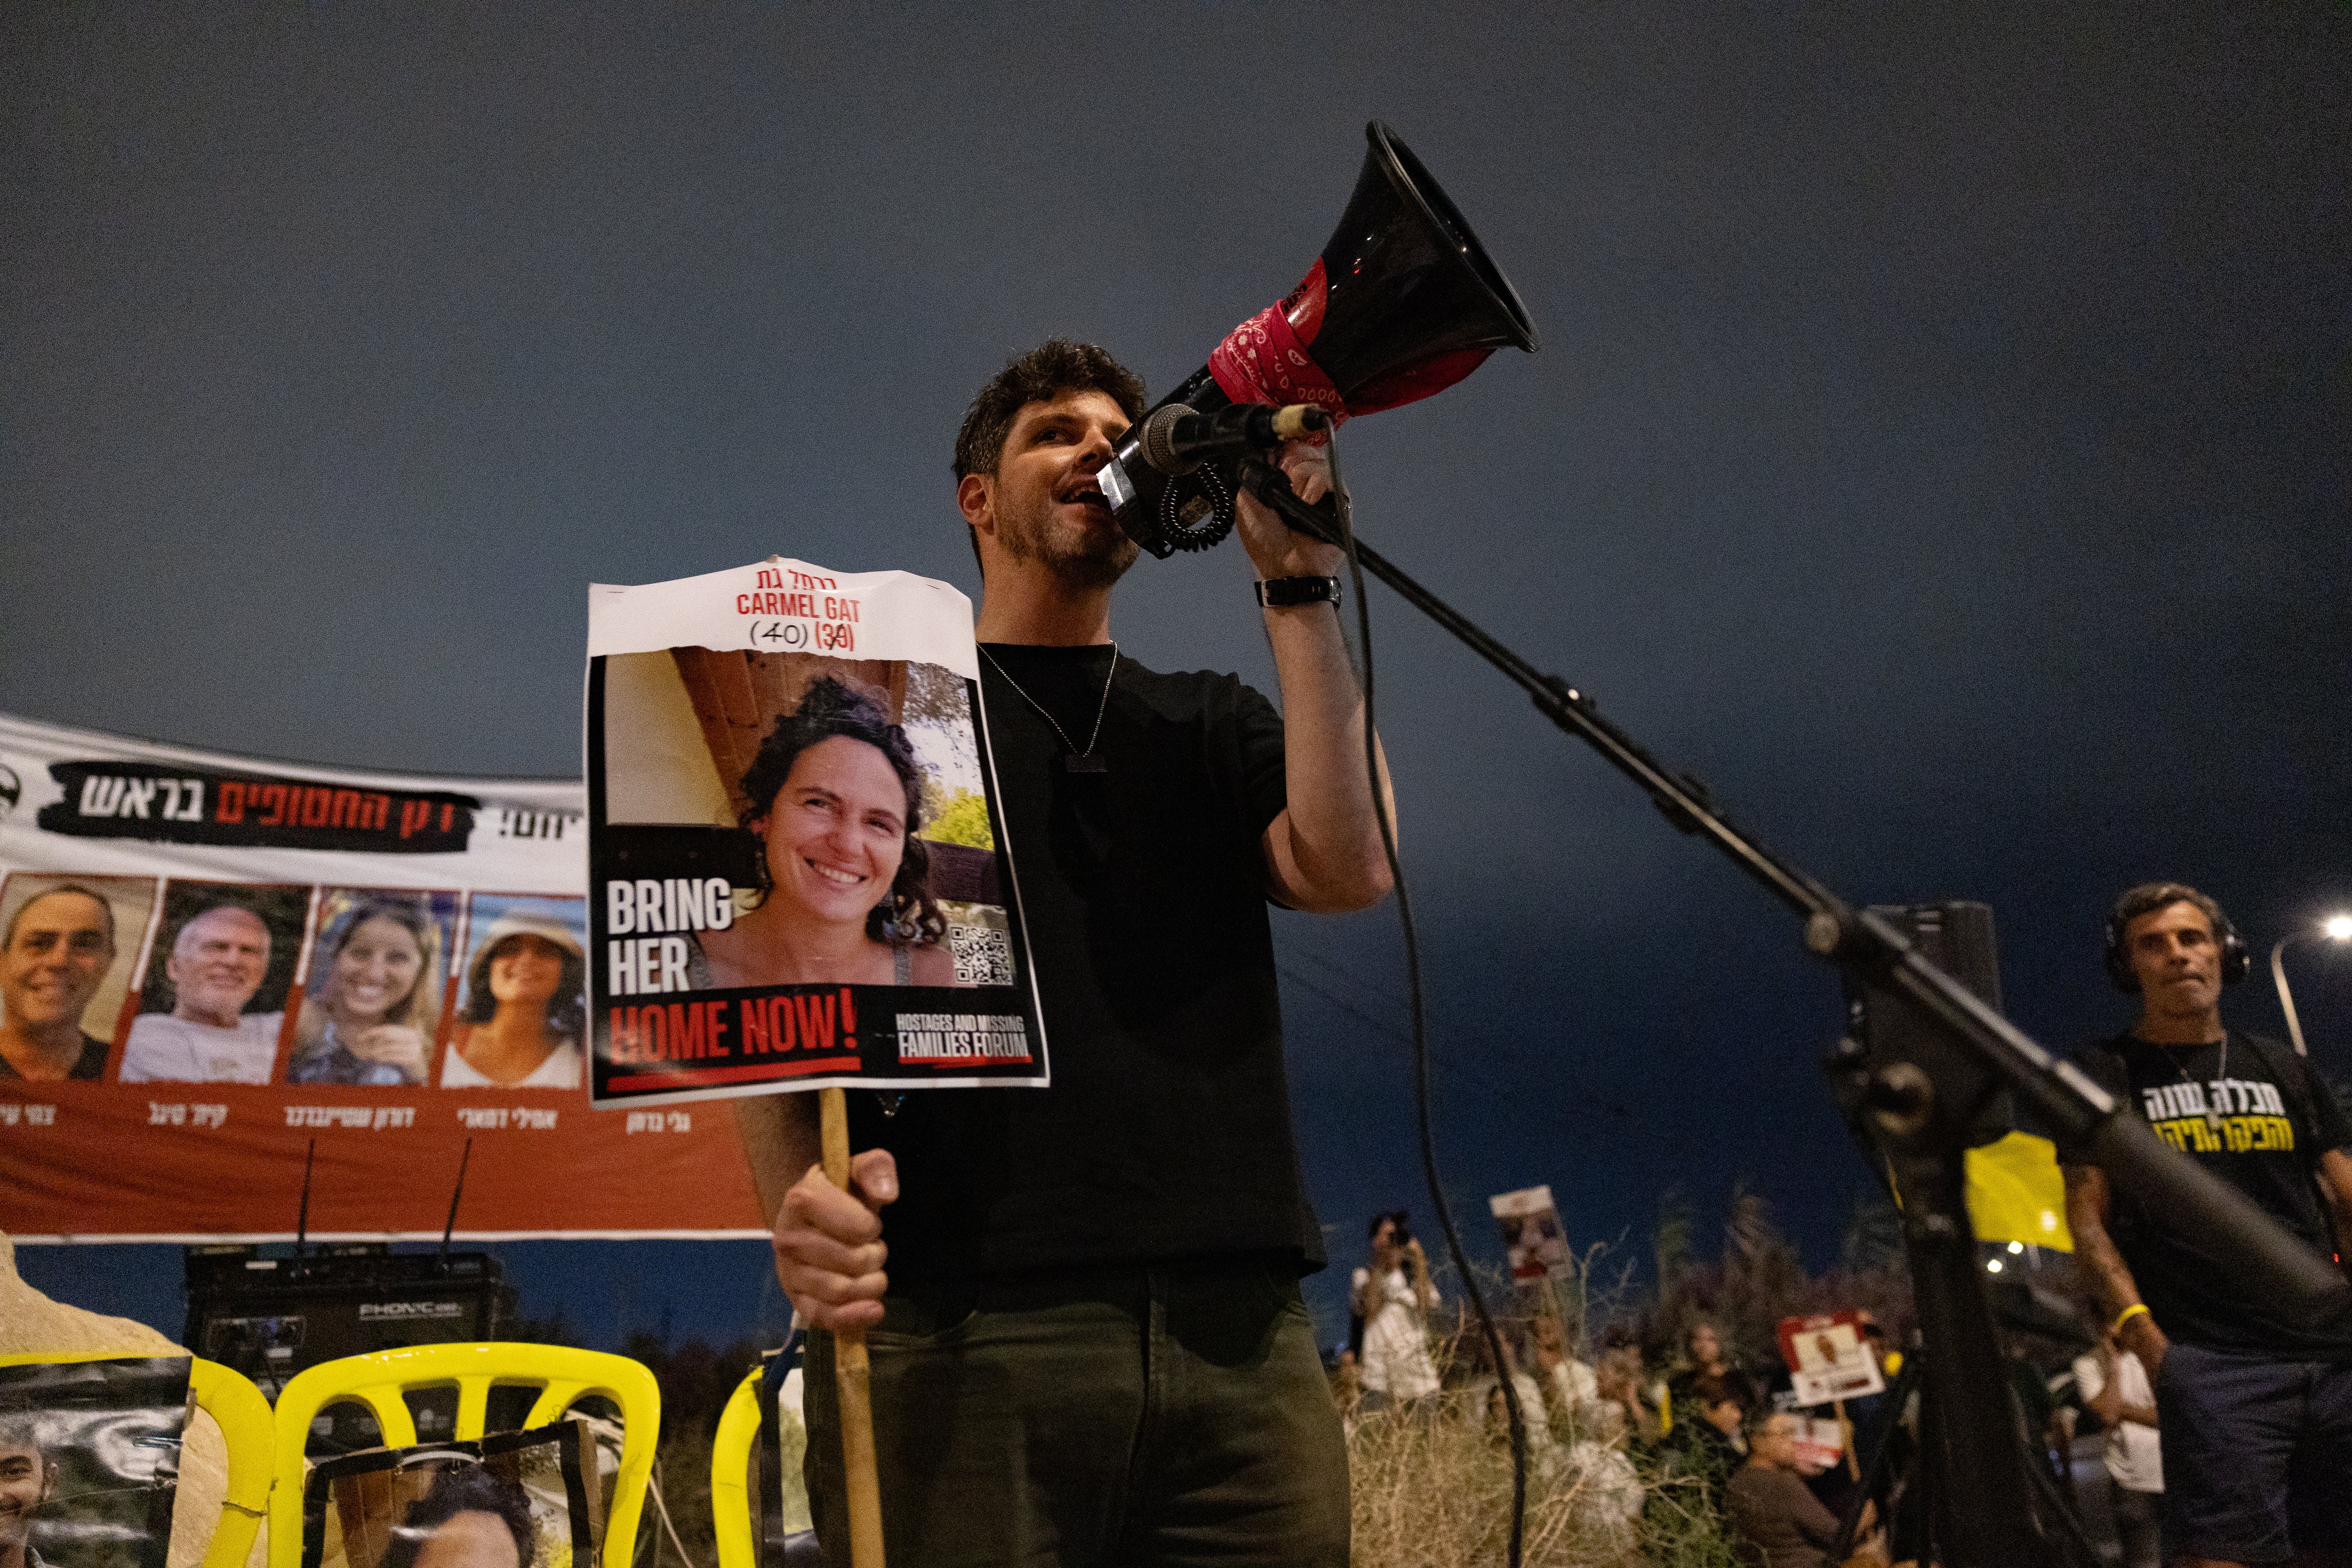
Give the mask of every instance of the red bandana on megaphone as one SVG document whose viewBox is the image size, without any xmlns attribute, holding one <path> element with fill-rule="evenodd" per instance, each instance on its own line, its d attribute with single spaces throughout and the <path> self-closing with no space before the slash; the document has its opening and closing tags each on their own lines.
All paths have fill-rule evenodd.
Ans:
<svg viewBox="0 0 2352 1568">
<path fill-rule="evenodd" d="M 1347 399 L 1307 351 L 1321 328 L 1329 292 L 1324 262 L 1319 257 L 1292 293 L 1235 327 L 1209 356 L 1208 366 L 1220 389 L 1234 403 L 1310 404 L 1331 414 L 1335 426 L 1350 416 L 1377 412 L 1428 397 L 1469 375 L 1493 351 L 1488 347 L 1442 353 L 1370 383 Z"/>
</svg>

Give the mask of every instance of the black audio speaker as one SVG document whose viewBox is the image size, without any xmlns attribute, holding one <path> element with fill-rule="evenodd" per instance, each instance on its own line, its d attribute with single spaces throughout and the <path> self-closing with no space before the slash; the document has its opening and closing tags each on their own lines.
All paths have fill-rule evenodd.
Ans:
<svg viewBox="0 0 2352 1568">
<path fill-rule="evenodd" d="M 2013 1129 L 2014 1116 L 2008 1090 L 1972 1055 L 1954 1044 L 1905 996 L 1848 980 L 1846 992 L 1850 1037 L 1864 1045 L 1874 1066 L 1895 1060 L 1915 1061 L 1953 1091 L 1952 1101 L 1937 1105 L 1937 1116 L 1947 1128 L 1959 1130 L 1970 1147 L 1991 1142 Z M 1965 900 L 1903 906 L 1872 906 L 1871 912 L 1897 927 L 1918 951 L 1997 1012 L 2002 1006 L 1993 912 L 1988 904 Z"/>
<path fill-rule="evenodd" d="M 393 1255 L 381 1246 L 329 1246 L 300 1258 L 261 1258 L 252 1247 L 189 1247 L 185 1259 L 188 1312 L 183 1342 L 197 1354 L 244 1373 L 273 1401 L 289 1378 L 312 1365 L 344 1356 L 414 1345 L 494 1339 L 515 1320 L 515 1297 L 496 1258 L 478 1253 Z M 354 1405 L 331 1406 L 314 1424 L 311 1452 L 340 1454 L 379 1443 L 373 1422 Z M 428 1440 L 453 1435 L 457 1394 L 452 1390 L 426 1392 L 412 1398 L 420 1437 Z"/>
</svg>

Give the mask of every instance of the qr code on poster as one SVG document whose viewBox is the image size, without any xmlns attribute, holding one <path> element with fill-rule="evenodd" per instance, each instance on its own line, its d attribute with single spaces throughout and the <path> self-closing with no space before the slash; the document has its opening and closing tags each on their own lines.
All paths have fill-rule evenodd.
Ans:
<svg viewBox="0 0 2352 1568">
<path fill-rule="evenodd" d="M 957 980 L 971 985 L 1009 985 L 1014 981 L 1007 931 L 991 926 L 950 923 L 948 933 Z"/>
</svg>

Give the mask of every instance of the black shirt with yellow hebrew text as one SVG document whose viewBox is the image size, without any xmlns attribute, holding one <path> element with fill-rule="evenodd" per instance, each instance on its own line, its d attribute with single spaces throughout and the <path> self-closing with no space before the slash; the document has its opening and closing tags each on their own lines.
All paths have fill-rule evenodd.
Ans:
<svg viewBox="0 0 2352 1568">
<path fill-rule="evenodd" d="M 2352 1120 L 2307 1061 L 2276 1043 L 2231 1030 L 2225 1044 L 2163 1047 L 2126 1034 L 2082 1052 L 2078 1059 L 2084 1071 L 2150 1123 L 2158 1135 L 2242 1192 L 2325 1258 L 2335 1255 L 2336 1244 L 2314 1173 L 2323 1152 L 2352 1147 Z M 2184 1217 L 2147 1211 L 2111 1182 L 2111 1233 L 2158 1325 L 2168 1337 L 2208 1349 L 2334 1361 L 2352 1361 L 2352 1315 L 2323 1329 L 2301 1328 L 2278 1317 L 2261 1287 L 2217 1262 L 2214 1251 Z"/>
</svg>

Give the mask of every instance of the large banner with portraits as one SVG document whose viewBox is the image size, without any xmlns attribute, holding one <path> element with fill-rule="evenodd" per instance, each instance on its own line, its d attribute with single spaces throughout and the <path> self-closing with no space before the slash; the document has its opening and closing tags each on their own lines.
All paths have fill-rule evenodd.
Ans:
<svg viewBox="0 0 2352 1568">
<path fill-rule="evenodd" d="M 901 573 L 842 574 L 774 556 L 765 563 L 663 584 L 592 588 L 587 711 L 593 1095 L 600 1105 L 665 1103 L 840 1084 L 878 1089 L 1043 1086 L 1050 1080 L 1046 1047 L 981 704 L 971 602 L 950 585 Z"/>
<path fill-rule="evenodd" d="M 766 1233 L 727 1111 L 597 1110 L 590 1099 L 585 802 L 582 784 L 354 773 L 204 752 L 0 716 L 0 1227 L 20 1240 L 280 1240 L 293 1236 L 310 1155 L 310 1235 L 321 1241 L 438 1238 L 471 1141 L 456 1233 L 464 1239 L 759 1236 Z"/>
</svg>

